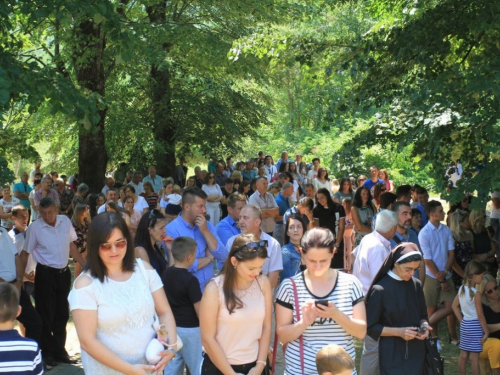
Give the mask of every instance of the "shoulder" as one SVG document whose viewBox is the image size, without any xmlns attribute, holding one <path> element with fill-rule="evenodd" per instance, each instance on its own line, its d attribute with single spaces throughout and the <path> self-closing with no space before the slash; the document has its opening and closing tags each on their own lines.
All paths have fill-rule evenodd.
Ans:
<svg viewBox="0 0 500 375">
<path fill-rule="evenodd" d="M 84 272 L 86 273 L 82 273 L 74 282 L 74 286 L 76 290 L 81 289 L 89 286 L 93 283 L 93 279 L 88 272 Z"/>
</svg>

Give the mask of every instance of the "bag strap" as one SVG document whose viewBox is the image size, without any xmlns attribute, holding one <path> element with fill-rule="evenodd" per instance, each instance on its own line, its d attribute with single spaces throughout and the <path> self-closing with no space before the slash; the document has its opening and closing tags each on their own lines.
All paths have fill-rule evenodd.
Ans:
<svg viewBox="0 0 500 375">
<path fill-rule="evenodd" d="M 296 315 L 297 323 L 300 319 L 300 309 L 296 284 L 293 278 L 289 278 L 292 284 L 294 297 L 294 308 Z M 272 374 L 275 374 L 275 370 L 277 351 L 278 338 L 277 331 L 275 331 L 274 341 L 273 345 L 272 368 Z M 300 335 L 299 340 L 299 350 L 301 369 L 303 375 L 304 373 L 304 364 L 303 341 L 303 337 L 304 336 Z M 286 350 L 286 343 L 283 347 L 283 352 L 287 351 Z"/>
<path fill-rule="evenodd" d="M 300 313 L 300 307 L 298 299 L 298 294 L 296 284 L 292 277 L 291 279 L 290 277 L 291 284 L 292 282 L 294 297 L 294 302 L 295 306 L 294 308 L 296 315 L 297 322 L 300 321 L 301 314 Z M 304 363 L 303 342 L 303 337 L 302 333 L 299 337 L 299 350 L 300 360 L 301 370 L 301 374 L 304 374 Z"/>
</svg>

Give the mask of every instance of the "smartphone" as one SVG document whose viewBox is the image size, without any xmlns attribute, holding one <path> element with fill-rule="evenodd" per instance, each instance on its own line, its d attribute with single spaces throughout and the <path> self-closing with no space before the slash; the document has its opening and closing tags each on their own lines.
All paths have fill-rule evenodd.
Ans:
<svg viewBox="0 0 500 375">
<path fill-rule="evenodd" d="M 328 307 L 329 301 L 327 300 L 315 300 L 315 304 L 316 306 L 321 305 L 326 306 L 324 307 Z"/>
<path fill-rule="evenodd" d="M 420 333 L 425 333 L 428 329 L 428 327 L 424 326 L 422 327 L 418 327 L 417 332 Z"/>
</svg>

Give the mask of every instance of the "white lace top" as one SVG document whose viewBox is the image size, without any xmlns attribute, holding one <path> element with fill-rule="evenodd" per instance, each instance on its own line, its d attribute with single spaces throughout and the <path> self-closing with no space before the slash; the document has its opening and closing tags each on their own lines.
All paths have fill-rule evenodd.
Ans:
<svg viewBox="0 0 500 375">
<path fill-rule="evenodd" d="M 132 364 L 148 364 L 145 355 L 146 347 L 155 334 L 153 327 L 155 313 L 154 302 L 151 293 L 163 287 L 163 285 L 156 271 L 145 269 L 141 259 L 136 259 L 135 271 L 127 281 L 119 282 L 106 278 L 103 283 L 86 273 L 78 277 L 89 277 L 94 281 L 89 285 L 79 289 L 72 288 L 68 298 L 71 310 L 81 309 L 86 310 L 97 310 L 98 317 L 97 330 L 97 338 L 116 354 L 126 361 Z M 112 375 L 121 373 L 103 365 L 82 349 L 82 363 L 86 374 L 105 375 Z"/>
</svg>

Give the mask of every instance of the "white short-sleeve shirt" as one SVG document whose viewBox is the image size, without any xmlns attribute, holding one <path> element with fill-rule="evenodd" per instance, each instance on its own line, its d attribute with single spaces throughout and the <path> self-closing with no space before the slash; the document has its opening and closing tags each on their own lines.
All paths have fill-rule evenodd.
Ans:
<svg viewBox="0 0 500 375">
<path fill-rule="evenodd" d="M 454 240 L 451 231 L 447 225 L 440 224 L 437 228 L 429 221 L 422 229 L 419 233 L 418 238 L 424 259 L 433 260 L 438 270 L 440 271 L 444 270 L 448 259 L 448 252 L 454 250 Z M 428 267 L 426 267 L 426 275 L 435 279 L 435 276 L 430 271 Z"/>
<path fill-rule="evenodd" d="M 28 254 L 33 254 L 33 259 L 40 264 L 59 269 L 65 268 L 68 264 L 70 248 L 70 243 L 77 240 L 77 235 L 69 218 L 63 215 L 57 215 L 55 226 L 48 225 L 41 217 L 29 226 L 27 230 L 26 239 L 24 249 Z"/>
<path fill-rule="evenodd" d="M 283 262 L 282 258 L 281 247 L 278 241 L 266 233 L 261 230 L 260 239 L 268 241 L 268 257 L 264 263 L 262 270 L 262 275 L 267 275 L 273 271 L 279 271 L 283 270 Z M 230 250 L 232 246 L 234 241 L 238 235 L 234 235 L 228 239 L 226 245 L 226 249 Z"/>
<path fill-rule="evenodd" d="M 16 279 L 16 270 L 15 257 L 17 254 L 17 250 L 10 236 L 5 228 L 0 228 L 0 276 L 4 281 L 10 282 Z"/>
</svg>

